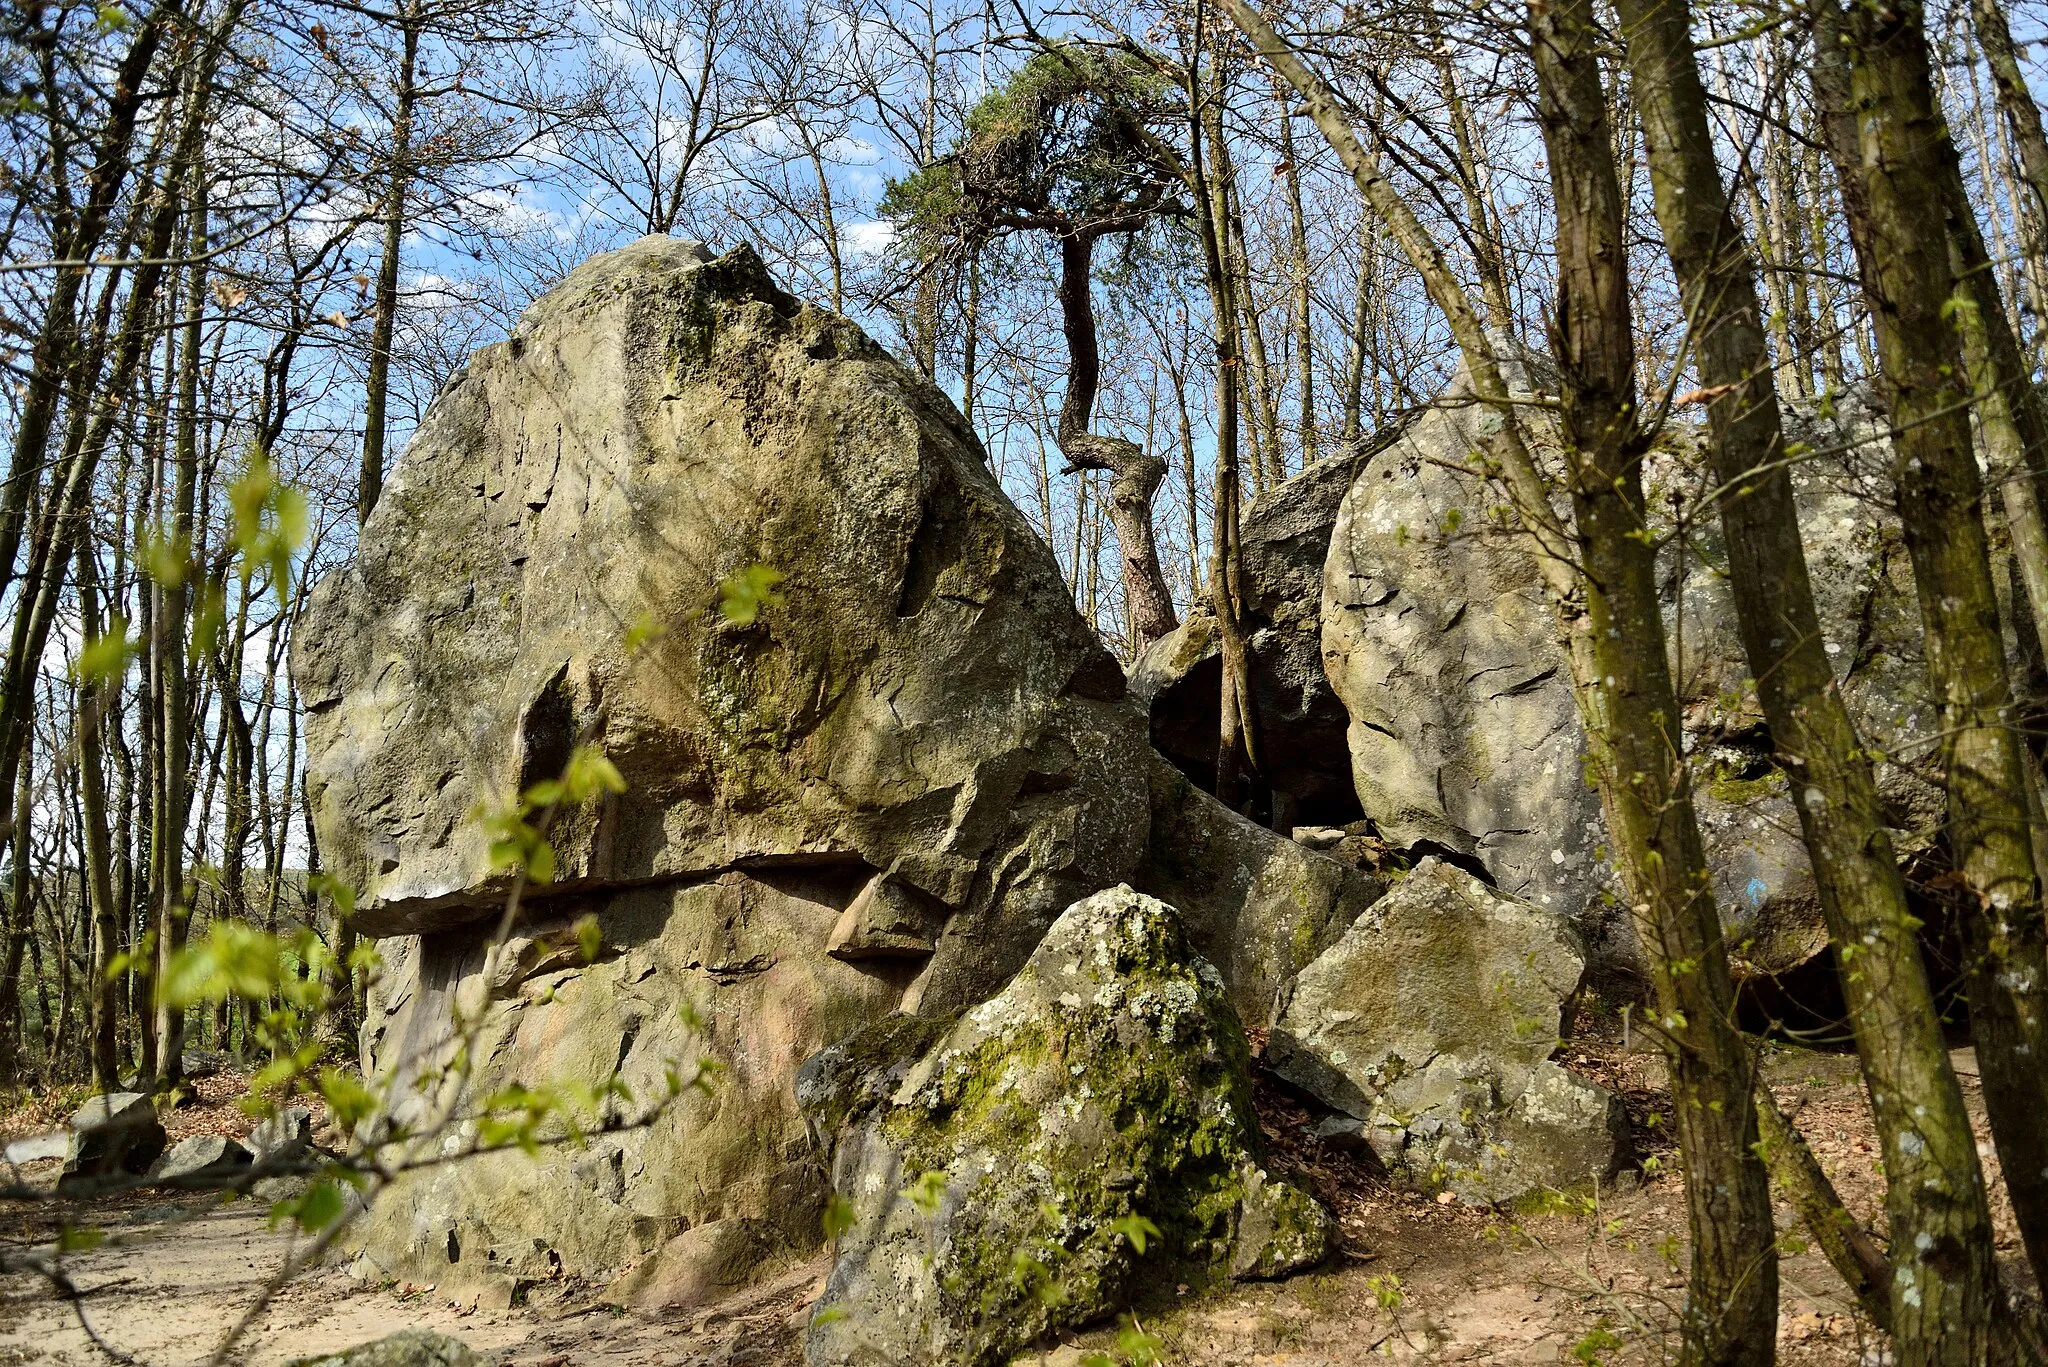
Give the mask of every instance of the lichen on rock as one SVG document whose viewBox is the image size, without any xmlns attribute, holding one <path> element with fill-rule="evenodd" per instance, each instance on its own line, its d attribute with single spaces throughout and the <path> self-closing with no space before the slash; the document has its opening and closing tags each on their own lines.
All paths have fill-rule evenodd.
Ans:
<svg viewBox="0 0 2048 1367">
<path fill-rule="evenodd" d="M 971 1010 L 903 1076 L 891 1097 L 842 1124 L 835 1136 L 834 1183 L 854 1214 L 809 1337 L 806 1358 L 817 1367 L 996 1363 L 1051 1329 L 1096 1319 L 1121 1304 L 1136 1270 L 1151 1263 L 1173 1263 L 1239 1277 L 1281 1276 L 1321 1260 L 1329 1246 L 1330 1219 L 1311 1196 L 1266 1171 L 1250 1097 L 1248 1048 L 1219 974 L 1189 950 L 1177 913 L 1163 903 L 1121 886 L 1078 901 L 1061 916 L 1022 971 L 1000 993 Z"/>
<path fill-rule="evenodd" d="M 1277 1073 L 1362 1122 L 1373 1149 L 1392 1171 L 1430 1190 L 1448 1190 L 1473 1203 L 1511 1200 L 1540 1187 L 1574 1187 L 1609 1176 L 1626 1157 L 1626 1122 L 1618 1098 L 1553 1063 L 1564 1005 L 1581 986 L 1586 958 L 1565 915 L 1506 895 L 1447 863 L 1428 858 L 1402 879 L 1292 984 L 1270 1039 L 1267 1059 Z"/>
</svg>

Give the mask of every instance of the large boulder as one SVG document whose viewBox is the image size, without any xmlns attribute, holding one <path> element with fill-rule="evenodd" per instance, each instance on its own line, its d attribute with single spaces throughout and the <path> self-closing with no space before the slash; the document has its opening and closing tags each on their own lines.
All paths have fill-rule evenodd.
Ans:
<svg viewBox="0 0 2048 1367">
<path fill-rule="evenodd" d="M 1072 900 L 1131 876 L 1148 850 L 1145 725 L 1114 659 L 1074 609 L 1054 556 L 1000 490 L 975 437 L 945 396 L 839 318 L 785 295 L 744 247 L 712 260 L 695 244 L 655 236 L 586 263 L 528 309 L 508 341 L 481 349 L 437 399 L 391 475 L 352 563 L 317 586 L 293 661 L 308 708 L 308 787 L 324 861 L 359 893 L 357 924 L 390 939 L 364 1033 L 365 1068 L 397 1086 L 385 1133 L 428 1124 L 446 1098 L 411 1090 L 420 1063 L 454 1056 L 451 1021 L 464 1020 L 469 1095 L 482 1099 L 513 1083 L 599 1085 L 616 1073 L 643 1099 L 705 1059 L 719 1066 L 713 1085 L 682 1096 L 653 1124 L 573 1145 L 431 1166 L 402 1180 L 361 1226 L 365 1251 L 391 1274 L 431 1283 L 498 1282 L 541 1241 L 566 1272 L 606 1278 L 683 1231 L 719 1220 L 755 1221 L 749 1240 L 817 1243 L 823 1186 L 792 1091 L 801 1061 L 891 1010 L 956 1011 L 1000 988 Z M 558 776 L 578 745 L 601 749 L 627 786 L 553 817 L 554 881 L 527 889 L 511 942 L 489 945 L 509 888 L 477 809 L 504 810 L 528 785 Z M 575 924 L 594 919 L 606 949 L 586 963 Z"/>
<path fill-rule="evenodd" d="M 1179 1267 L 1188 1275 L 1274 1276 L 1316 1263 L 1327 1249 L 1330 1221 L 1311 1196 L 1265 1173 L 1250 1094 L 1246 1043 L 1216 970 L 1190 953 L 1178 917 L 1167 905 L 1120 886 L 1078 902 L 1060 918 L 1024 969 L 1001 993 L 970 1011 L 886 1093 L 850 1059 L 831 1070 L 858 1085 L 817 1089 L 836 1098 L 834 1181 L 853 1212 L 808 1338 L 805 1358 L 815 1367 L 976 1367 L 1002 1361 L 1049 1330 L 1098 1318 L 1117 1307 L 1145 1268 Z"/>
<path fill-rule="evenodd" d="M 1461 870 L 1432 858 L 1413 869 L 1292 982 L 1269 1040 L 1267 1058 L 1275 1072 L 1363 1123 L 1364 1136 L 1391 1170 L 1428 1189 L 1445 1189 L 1475 1203 L 1511 1200 L 1538 1188 L 1570 1188 L 1610 1176 L 1627 1155 L 1626 1120 L 1618 1098 L 1554 1063 L 1564 1006 L 1580 990 L 1586 963 L 1576 933 L 1562 913 L 1499 893 Z"/>
<path fill-rule="evenodd" d="M 118 1092 L 93 1096 L 77 1109 L 69 1121 L 65 1161 L 57 1186 L 58 1193 L 89 1192 L 100 1185 L 146 1174 L 164 1150 L 168 1137 L 150 1096 L 133 1092 Z"/>
<path fill-rule="evenodd" d="M 438 396 L 386 485 L 352 563 L 320 584 L 295 643 L 294 668 L 308 708 L 308 787 L 327 867 L 358 892 L 358 925 L 375 934 L 438 932 L 478 922 L 500 910 L 509 876 L 492 865 L 490 825 L 470 817 L 561 771 L 577 743 L 599 745 L 627 782 L 624 793 L 554 820 L 555 895 L 751 869 L 830 866 L 843 881 L 885 872 L 930 906 L 936 933 L 929 992 L 963 1002 L 1003 981 L 1067 902 L 1126 875 L 1144 848 L 1145 794 L 1128 780 L 1145 745 L 1115 661 L 1075 611 L 1051 551 L 1001 492 L 975 437 L 946 397 L 843 320 L 782 293 L 746 247 L 712 260 L 694 243 L 654 236 L 586 263 L 528 309 L 507 341 L 481 349 Z"/>
<path fill-rule="evenodd" d="M 1330 683 L 1347 710 L 1350 766 L 1364 814 L 1393 846 L 1460 862 L 1514 895 L 1569 914 L 1586 934 L 1600 969 L 1628 975 L 1639 961 L 1618 891 L 1598 795 L 1586 778 L 1586 740 L 1570 691 L 1569 669 L 1529 551 L 1497 489 L 1472 470 L 1484 435 L 1501 417 L 1452 393 L 1375 454 L 1350 486 L 1333 526 L 1322 588 L 1322 642 Z M 1699 813 L 1718 902 L 1744 972 L 1783 973 L 1810 958 L 1826 944 L 1816 895 L 1782 773 L 1775 765 L 1740 647 L 1719 532 L 1692 432 L 1676 427 L 1649 459 L 1647 478 L 1656 526 L 1668 531 L 1674 506 L 1687 513 L 1685 534 L 1667 539 L 1660 563 L 1669 643 L 1696 774 Z M 1883 425 L 1863 394 L 1852 390 L 1822 410 L 1791 408 L 1787 434 L 1804 456 L 1792 468 L 1823 632 L 1866 743 L 1885 756 L 1879 778 L 1899 825 L 1924 828 L 1939 799 L 1914 766 L 1932 733 L 1933 711 L 1924 706 L 1917 608 L 1895 520 L 1889 514 Z"/>
<path fill-rule="evenodd" d="M 208 1186 L 230 1181 L 252 1164 L 252 1155 L 246 1147 L 232 1137 L 213 1135 L 195 1135 L 180 1141 L 161 1156 L 149 1169 L 150 1180 L 160 1186 Z"/>
</svg>

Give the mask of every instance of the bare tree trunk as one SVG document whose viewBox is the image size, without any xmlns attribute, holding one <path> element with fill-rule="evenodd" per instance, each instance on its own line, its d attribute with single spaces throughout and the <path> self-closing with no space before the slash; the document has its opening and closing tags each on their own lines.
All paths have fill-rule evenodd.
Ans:
<svg viewBox="0 0 2048 1367">
<path fill-rule="evenodd" d="M 406 202 L 412 183 L 411 148 L 413 122 L 418 95 L 417 66 L 423 23 L 419 0 L 414 0 L 400 8 L 401 57 L 397 73 L 389 172 L 383 216 L 383 237 L 374 307 L 375 313 L 364 404 L 365 429 L 358 489 L 358 522 L 366 522 L 380 495 L 384 476 L 389 372 L 399 298 L 399 286 Z"/>
<path fill-rule="evenodd" d="M 1129 440 L 1090 432 L 1101 370 L 1092 298 L 1092 252 L 1096 236 L 1078 232 L 1060 240 L 1062 266 L 1060 296 L 1069 360 L 1068 381 L 1058 424 L 1058 440 L 1070 472 L 1097 468 L 1111 475 L 1110 506 L 1123 563 L 1123 578 L 1132 622 L 1142 646 L 1174 630 L 1179 624 L 1160 564 L 1152 520 L 1152 501 L 1167 472 L 1163 459 Z"/>
<path fill-rule="evenodd" d="M 1944 1344 L 1982 1346 L 1997 1292 L 1990 1261 L 1989 1214 L 1969 1123 L 1952 1069 L 1873 777 L 1824 650 L 1802 543 L 1751 261 L 1725 197 L 1685 4 L 1621 0 L 1636 99 L 1642 115 L 1656 207 L 1693 332 L 1701 382 L 1709 394 L 1709 444 L 1742 641 L 1775 747 L 1788 774 L 1832 942 L 1889 1175 L 1887 1215 L 1903 1285 L 1884 1277 L 1898 1348 L 1910 1360 L 1939 1361 Z M 1942 1281 L 1903 1295 L 1923 1277 Z"/>
<path fill-rule="evenodd" d="M 1648 538 L 1641 535 L 1640 471 L 1632 459 L 1619 469 L 1594 468 L 1615 482 L 1579 481 L 1572 492 L 1578 532 L 1566 534 L 1551 510 L 1548 487 L 1527 448 L 1486 330 L 1426 229 L 1358 143 L 1333 94 L 1246 0 L 1219 0 L 1267 61 L 1293 84 L 1363 195 L 1398 241 L 1458 341 L 1476 398 L 1499 410 L 1503 422 L 1488 447 L 1534 547 L 1534 562 L 1558 618 L 1615 843 L 1621 857 L 1665 1028 L 1686 1171 L 1693 1258 L 1683 1361 L 1709 1364 L 1769 1363 L 1775 1344 L 1776 1258 L 1766 1174 L 1756 1154 L 1748 1054 L 1733 1020 L 1733 992 L 1684 769 Z M 1553 96 L 1567 101 L 1576 129 L 1570 141 L 1587 148 L 1553 198 L 1585 217 L 1576 231 L 1589 235 L 1583 250 L 1559 253 L 1563 275 L 1605 236 L 1620 241 L 1598 199 L 1619 203 L 1587 5 L 1575 0 L 1570 13 L 1558 10 L 1536 22 L 1569 25 L 1560 49 L 1538 41 L 1539 61 L 1576 54 Z M 1632 385 L 1633 349 L 1623 288 L 1617 339 L 1612 316 L 1578 322 L 1605 332 L 1572 340 L 1586 433 L 1597 432 L 1593 415 Z M 1582 283 L 1611 309 L 1613 284 L 1596 269 Z M 1627 341 L 1618 379 L 1606 351 Z M 1610 445 L 1595 462 L 1622 458 Z M 1607 271 L 1625 259 L 1617 245 Z"/>
<path fill-rule="evenodd" d="M 1294 291 L 1295 357 L 1299 407 L 1299 439 L 1304 469 L 1319 458 L 1314 376 L 1314 334 L 1311 285 L 1311 264 L 1292 116 L 1288 108 L 1284 82 L 1276 84 L 1277 116 L 1280 124 L 1282 161 L 1288 203 Z"/>
<path fill-rule="evenodd" d="M 84 679 L 76 731 L 79 749 L 83 831 L 86 849 L 84 873 L 93 926 L 92 948 L 93 1016 L 90 1051 L 93 1082 L 100 1091 L 114 1091 L 118 1078 L 117 1033 L 120 992 L 111 972 L 118 936 L 118 909 L 112 877 L 113 854 L 105 803 L 107 789 L 102 731 L 111 700 L 111 679 L 97 677 Z M 97 567 L 92 545 L 82 544 L 77 558 L 82 633 L 89 642 L 103 631 L 99 601 Z"/>
<path fill-rule="evenodd" d="M 2031 792 L 2023 746 L 2007 721 L 2013 706 L 1982 507 L 1984 493 L 1972 444 L 1965 367 L 1950 314 L 1956 299 L 1945 213 L 1956 153 L 1935 104 L 1921 8 L 1910 1 L 1880 11 L 1818 6 L 1816 94 L 1843 132 L 1828 139 L 1841 164 L 1844 199 L 1890 403 L 1897 497 L 1920 603 L 1932 692 L 1939 708 L 1948 804 L 1946 839 L 1963 886 L 1959 904 L 1971 952 L 1971 1008 L 1987 1107 L 2016 1215 L 2037 1273 L 2048 1274 L 2048 1068 L 2048 952 L 2030 834 Z"/>
</svg>

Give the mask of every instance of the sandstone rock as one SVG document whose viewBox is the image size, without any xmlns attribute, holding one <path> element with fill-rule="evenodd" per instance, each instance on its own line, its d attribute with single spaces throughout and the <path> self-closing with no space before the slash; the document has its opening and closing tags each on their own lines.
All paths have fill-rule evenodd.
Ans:
<svg viewBox="0 0 2048 1367">
<path fill-rule="evenodd" d="M 164 1149 L 168 1137 L 150 1097 L 141 1093 L 121 1092 L 94 1096 L 75 1111 L 69 1122 L 69 1138 L 64 1167 L 56 1188 L 60 1194 L 84 1191 L 105 1180 L 145 1174 Z"/>
<path fill-rule="evenodd" d="M 446 1056 L 456 1009 L 475 1027 L 473 1097 L 512 1083 L 597 1085 L 616 1071 L 644 1099 L 703 1057 L 723 1065 L 711 1089 L 684 1095 L 652 1126 L 572 1146 L 442 1165 L 402 1180 L 359 1233 L 394 1275 L 446 1285 L 489 1273 L 492 1253 L 543 1238 L 571 1273 L 606 1280 L 686 1229 L 730 1219 L 764 1221 L 774 1239 L 816 1245 L 823 1186 L 792 1087 L 800 1062 L 891 1011 L 955 1012 L 1000 987 L 1070 901 L 1131 876 L 1146 852 L 1145 728 L 1115 661 L 1076 612 L 1053 555 L 1004 495 L 951 402 L 844 321 L 784 295 L 746 248 L 712 260 L 696 245 L 655 236 L 587 263 L 529 309 L 509 340 L 480 351 L 439 396 L 390 477 L 353 564 L 318 585 L 293 661 L 308 709 L 309 785 L 324 860 L 359 892 L 357 924 L 389 939 L 363 1046 L 372 1074 Z M 627 791 L 555 816 L 555 882 L 525 890 L 523 921 L 496 951 L 484 943 L 508 887 L 472 814 L 559 772 L 578 743 L 598 746 L 626 779 Z M 401 1088 L 385 1133 L 424 1125 L 439 1101 Z M 729 614 L 721 587 L 756 566 L 782 577 Z M 589 914 L 607 949 L 586 964 L 572 926 Z"/>
<path fill-rule="evenodd" d="M 1508 516 L 1498 491 L 1460 470 L 1499 415 L 1461 402 L 1455 392 L 1375 454 L 1351 486 L 1335 521 L 1322 589 L 1323 649 L 1331 685 L 1348 710 L 1351 768 L 1364 813 L 1393 846 L 1482 868 L 1503 890 L 1568 914 L 1581 928 L 1602 971 L 1631 972 L 1637 963 L 1632 928 L 1610 893 L 1618 889 L 1596 791 L 1585 781 L 1585 740 L 1570 693 L 1569 670 L 1524 541 L 1502 527 Z M 1662 571 L 1675 673 L 1699 781 L 1699 812 L 1719 905 L 1743 970 L 1780 973 L 1814 955 L 1826 941 L 1797 825 L 1752 694 L 1735 625 L 1717 519 L 1706 515 L 1666 546 Z M 1791 410 L 1787 434 L 1820 454 L 1792 466 L 1823 629 L 1866 744 L 1886 755 L 1879 779 L 1899 824 L 1926 829 L 1939 797 L 1914 770 L 1932 732 L 1932 712 L 1923 703 L 1917 609 L 1885 482 L 1883 428 L 1864 396 L 1852 390 L 1823 413 Z M 1681 457 L 1691 434 L 1677 429 L 1647 468 L 1656 516 L 1667 518 L 1674 498 L 1696 510 L 1707 493 L 1697 459 Z"/>
<path fill-rule="evenodd" d="M 1155 755 L 1149 766 L 1152 806 L 1150 850 L 1136 881 L 1146 890 L 1177 909 L 1193 948 L 1221 971 L 1241 1022 L 1262 1028 L 1271 1022 L 1276 991 L 1332 944 L 1384 890 L 1384 884 L 1298 842 L 1281 837 L 1232 812 Z"/>
<path fill-rule="evenodd" d="M 719 1220 L 690 1229 L 671 1239 L 639 1265 L 607 1286 L 602 1296 L 606 1303 L 637 1310 L 686 1309 L 714 1303 L 759 1281 L 776 1264 L 778 1251 L 787 1246 L 755 1221 L 744 1217 Z"/>
<path fill-rule="evenodd" d="M 1503 895 L 1449 864 L 1428 858 L 1402 879 L 1294 981 L 1269 1039 L 1267 1061 L 1274 1071 L 1361 1122 L 1367 1139 L 1387 1166 L 1429 1189 L 1448 1189 L 1471 1201 L 1509 1200 L 1540 1186 L 1570 1187 L 1610 1175 L 1625 1155 L 1626 1127 L 1618 1099 L 1548 1061 L 1557 1044 L 1563 1004 L 1579 989 L 1586 965 L 1576 936 L 1563 914 Z"/>
<path fill-rule="evenodd" d="M 196 1135 L 183 1140 L 169 1149 L 149 1170 L 149 1177 L 160 1185 L 198 1185 L 231 1177 L 251 1164 L 252 1156 L 248 1148 L 232 1138 L 214 1135 Z"/>
<path fill-rule="evenodd" d="M 1068 901 L 1127 875 L 1144 843 L 1144 795 L 1128 782 L 1145 745 L 1116 663 L 1075 611 L 1051 552 L 1007 499 L 950 401 L 843 320 L 784 295 L 746 247 L 711 261 L 696 244 L 654 236 L 586 263 L 527 310 L 509 341 L 484 348 L 446 385 L 391 475 L 353 563 L 318 585 L 293 663 L 308 705 L 309 788 L 325 860 L 359 892 L 358 924 L 374 934 L 437 931 L 483 919 L 500 908 L 506 880 L 491 869 L 488 830 L 469 815 L 559 771 L 579 739 L 600 746 L 628 782 L 627 792 L 555 820 L 556 895 L 779 864 L 832 864 L 866 878 L 883 869 L 951 915 L 933 951 L 929 995 L 963 1004 L 1003 981 Z M 782 576 L 774 596 L 728 617 L 719 586 L 759 565 Z"/>
<path fill-rule="evenodd" d="M 381 1339 L 334 1354 L 295 1360 L 289 1367 L 485 1367 L 486 1359 L 455 1338 L 422 1329 L 405 1329 Z"/>
<path fill-rule="evenodd" d="M 891 1098 L 842 1128 L 834 1159 L 835 1184 L 855 1210 L 805 1347 L 812 1367 L 907 1363 L 975 1367 L 1001 1361 L 1048 1329 L 1094 1319 L 1119 1305 L 1138 1269 L 1172 1260 L 1248 1276 L 1276 1276 L 1321 1260 L 1329 1238 L 1329 1219 L 1311 1197 L 1261 1170 L 1245 1043 L 1215 968 L 1192 956 L 1173 910 L 1122 886 L 1079 901 L 1058 920 L 1030 961 L 1002 992 L 971 1011 L 903 1077 Z M 1142 1257 L 1133 1247 L 1134 1216 L 1151 1221 L 1161 1232 Z"/>
<path fill-rule="evenodd" d="M 311 1114 L 304 1106 L 287 1106 L 256 1124 L 249 1137 L 248 1148 L 256 1161 L 267 1163 L 285 1162 L 304 1155 L 311 1147 Z"/>
</svg>

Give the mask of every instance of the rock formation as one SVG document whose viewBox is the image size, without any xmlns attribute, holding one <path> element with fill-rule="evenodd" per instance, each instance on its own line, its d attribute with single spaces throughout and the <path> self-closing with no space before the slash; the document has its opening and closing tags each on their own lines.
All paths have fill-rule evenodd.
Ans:
<svg viewBox="0 0 2048 1367">
<path fill-rule="evenodd" d="M 64 1165 L 56 1188 L 60 1194 L 87 1193 L 102 1185 L 146 1174 L 164 1150 L 168 1138 L 150 1096 L 132 1092 L 118 1092 L 91 1097 L 70 1117 Z"/>
<path fill-rule="evenodd" d="M 834 1180 L 855 1213 L 813 1323 L 806 1355 L 813 1367 L 976 1367 L 1004 1361 L 1047 1330 L 1096 1319 L 1120 1306 L 1132 1277 L 1145 1265 L 1210 1266 L 1235 1277 L 1277 1276 L 1321 1261 L 1330 1238 L 1330 1221 L 1311 1196 L 1266 1174 L 1248 1090 L 1246 1044 L 1216 969 L 1191 954 L 1174 911 L 1121 886 L 1078 902 L 1057 921 L 1025 968 L 1001 993 L 971 1010 L 886 1093 L 856 1069 L 838 1069 L 839 1086 L 813 1092 L 835 1137 Z"/>
<path fill-rule="evenodd" d="M 1350 485 L 1333 527 L 1322 593 L 1322 645 L 1331 685 L 1347 710 L 1351 768 L 1364 813 L 1392 845 L 1461 862 L 1511 893 L 1573 916 L 1604 971 L 1627 973 L 1635 962 L 1632 932 L 1617 902 L 1598 796 L 1585 778 L 1584 737 L 1570 693 L 1568 669 L 1524 542 L 1509 529 L 1499 495 L 1468 468 L 1482 427 L 1500 416 L 1459 401 L 1455 392 L 1375 454 Z M 1673 458 L 1689 434 L 1680 427 L 1650 462 L 1649 483 L 1659 525 L 1669 527 L 1676 508 L 1689 522 L 1663 549 L 1668 631 L 1696 774 L 1700 821 L 1731 945 L 1750 972 L 1784 972 L 1816 954 L 1826 942 L 1798 827 L 1746 679 L 1718 534 L 1697 463 Z M 1827 414 L 1792 413 L 1790 433 L 1808 456 L 1793 467 L 1823 628 L 1866 742 L 1887 754 L 1880 778 L 1900 826 L 1923 826 L 1938 807 L 1936 790 L 1915 772 L 1933 717 L 1923 708 L 1917 609 L 1895 522 L 1885 515 L 1883 427 L 1857 393 L 1840 396 Z"/>
<path fill-rule="evenodd" d="M 1293 981 L 1271 1036 L 1267 1059 L 1275 1071 L 1362 1122 L 1364 1137 L 1388 1168 L 1427 1189 L 1446 1189 L 1476 1203 L 1512 1200 L 1539 1188 L 1570 1189 L 1603 1179 L 1618 1169 L 1627 1154 L 1626 1120 L 1618 1098 L 1553 1063 L 1565 1006 L 1581 988 L 1586 962 L 1576 934 L 1565 914 L 1505 895 L 1433 857 L 1420 862 Z"/>
<path fill-rule="evenodd" d="M 653 237 L 583 265 L 449 382 L 391 475 L 353 563 L 317 587 L 293 662 L 308 709 L 309 786 L 324 862 L 360 893 L 357 925 L 389 938 L 364 1033 L 365 1069 L 397 1087 L 381 1133 L 422 1133 L 453 1111 L 450 1145 L 475 1138 L 474 1103 L 511 1085 L 622 1083 L 639 1104 L 707 1061 L 719 1071 L 647 1125 L 613 1129 L 592 1142 L 441 1163 L 408 1177 L 375 1204 L 353 1237 L 384 1274 L 503 1295 L 522 1278 L 564 1271 L 617 1282 L 620 1299 L 697 1295 L 727 1284 L 737 1249 L 758 1266 L 817 1245 L 826 1186 L 795 1086 L 804 1061 L 896 1012 L 947 1020 L 1002 988 L 1069 904 L 1122 881 L 1171 889 L 1197 947 L 1221 967 L 1246 1020 L 1263 1025 L 1280 982 L 1337 937 L 1378 889 L 1345 867 L 1240 820 L 1185 784 L 1156 783 L 1143 710 L 1126 698 L 1123 672 L 1075 610 L 1052 553 L 1007 500 L 950 401 L 843 320 L 785 296 L 745 248 L 712 260 L 693 244 Z M 489 813 L 559 772 L 581 746 L 602 750 L 627 787 L 550 819 L 554 881 L 526 889 L 509 940 L 492 945 L 511 879 L 491 862 Z M 460 1055 L 460 1096 L 411 1080 Z M 586 962 L 583 920 L 600 930 L 603 950 Z"/>
</svg>

